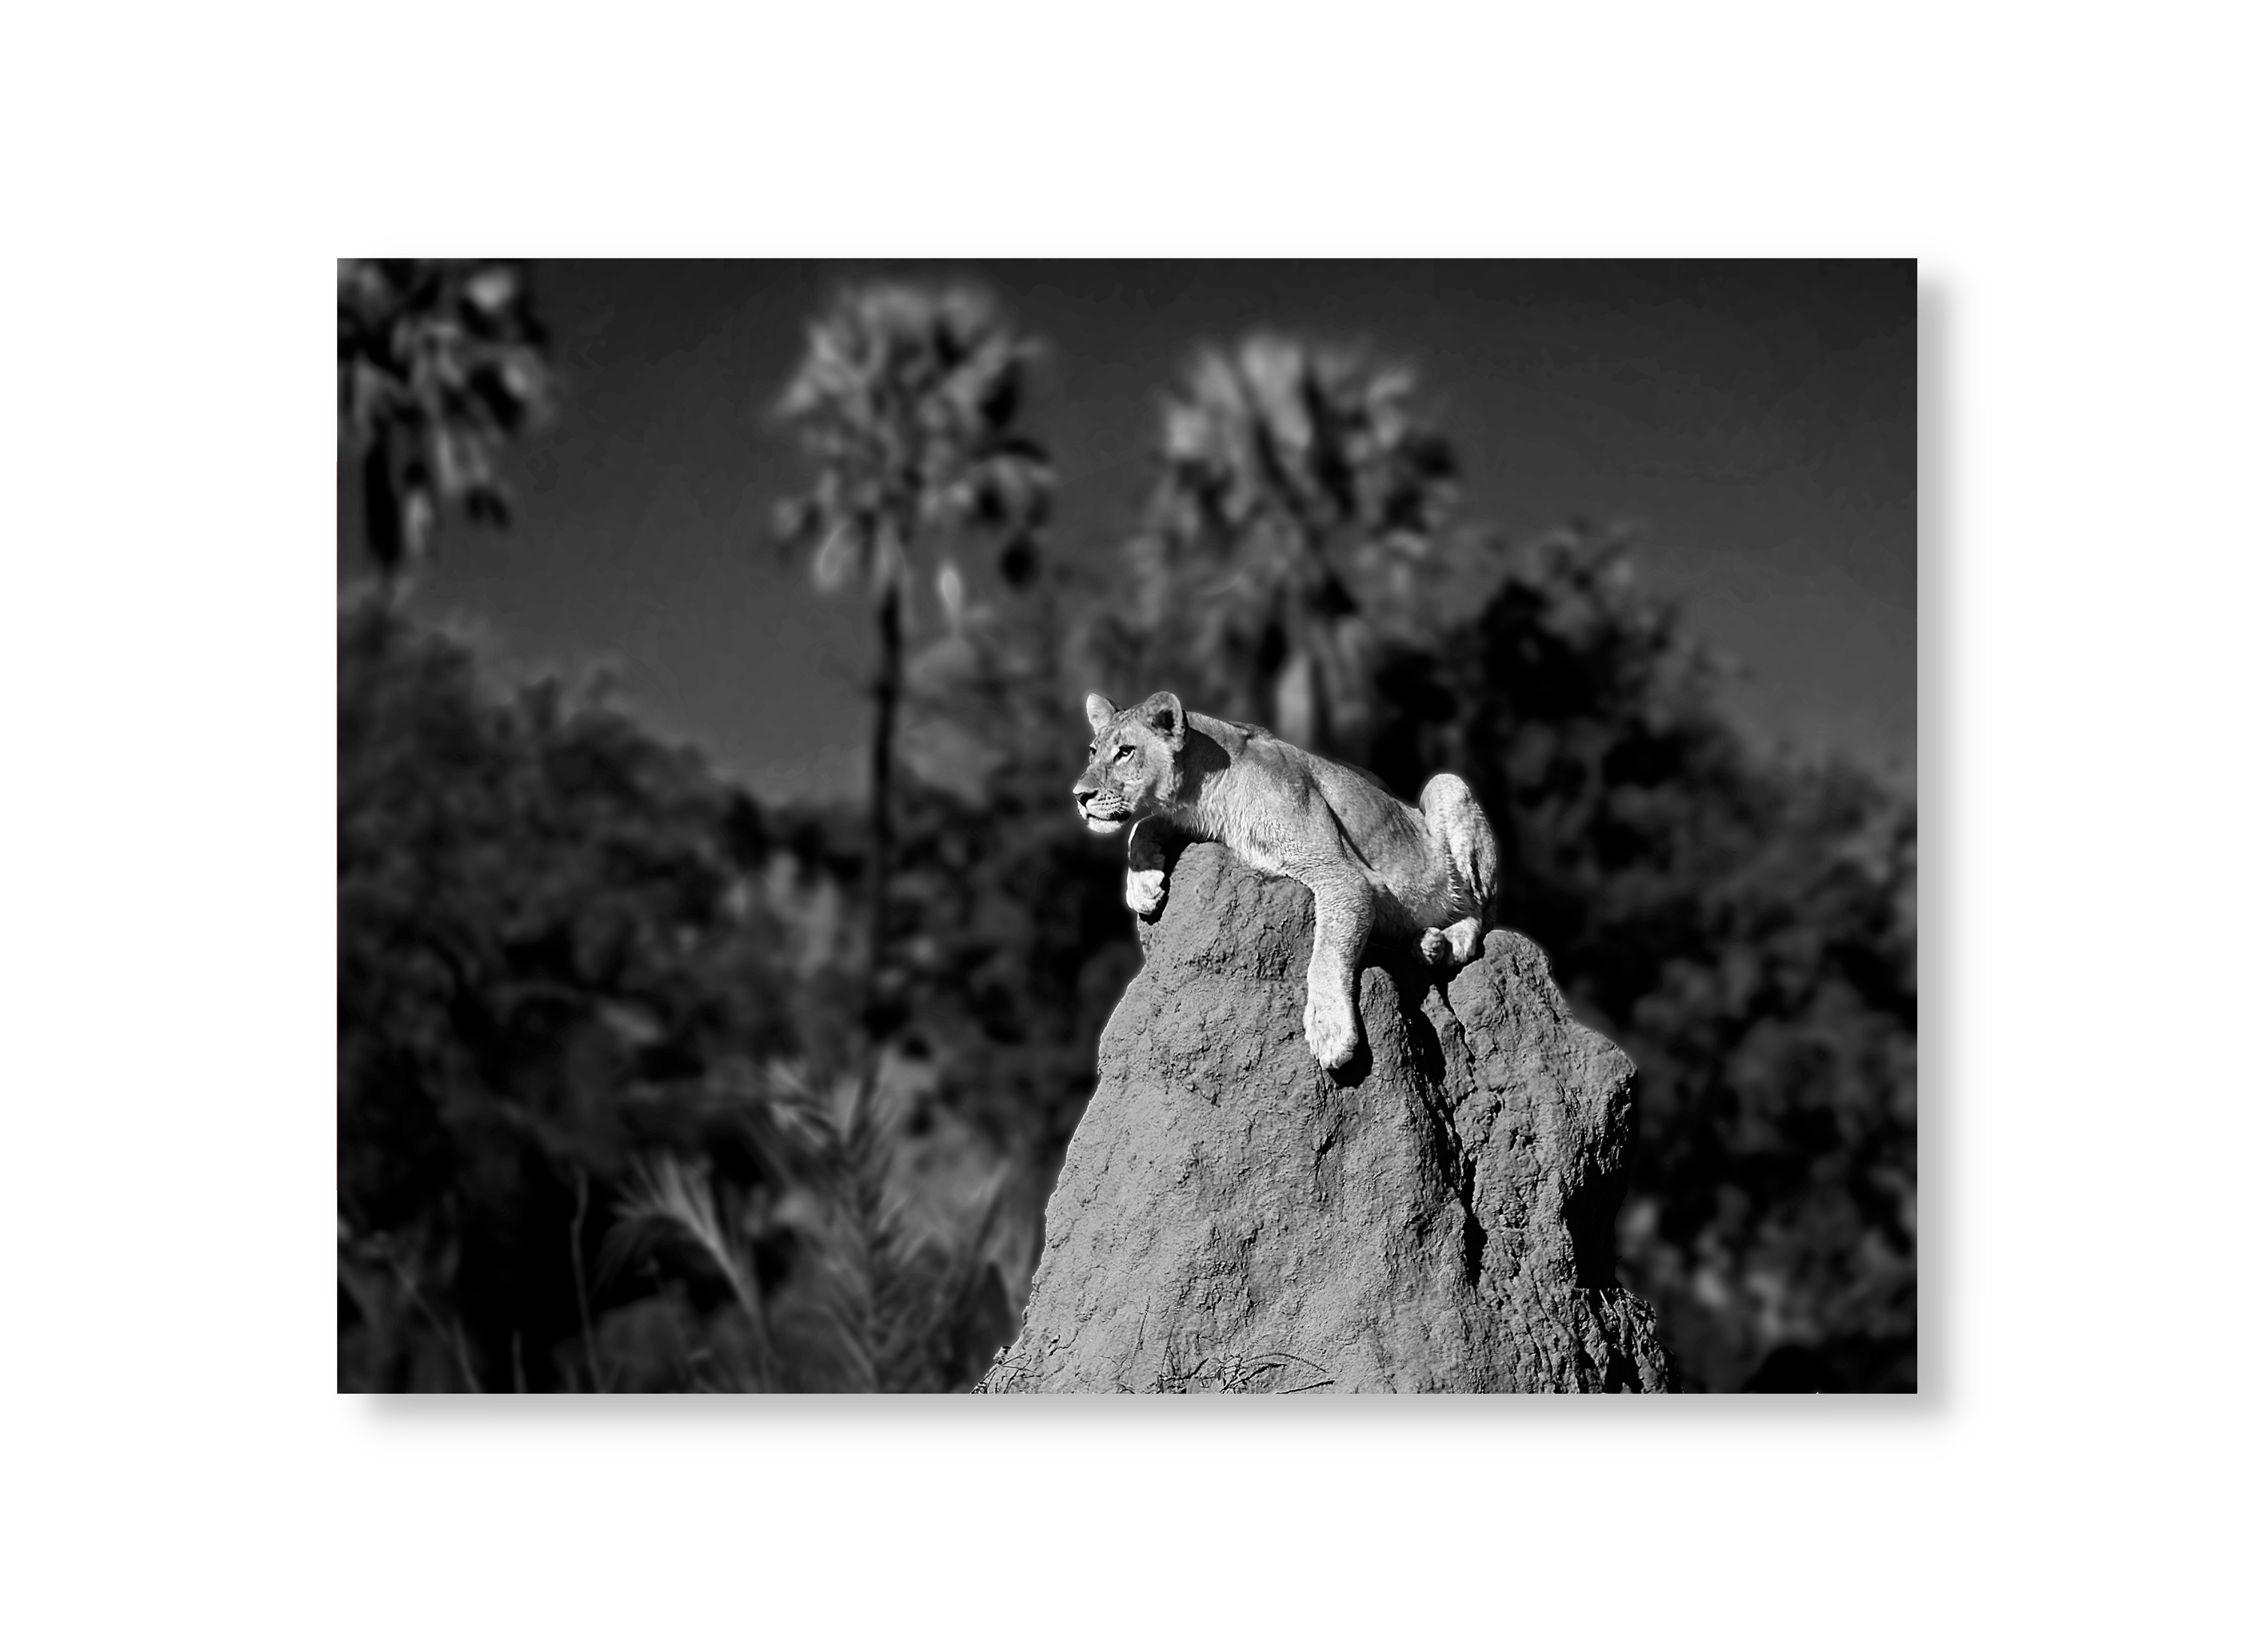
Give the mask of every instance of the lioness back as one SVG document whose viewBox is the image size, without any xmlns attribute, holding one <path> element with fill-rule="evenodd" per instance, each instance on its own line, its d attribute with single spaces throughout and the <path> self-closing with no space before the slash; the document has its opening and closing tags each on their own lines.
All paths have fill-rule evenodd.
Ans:
<svg viewBox="0 0 2253 1652">
<path fill-rule="evenodd" d="M 1431 882 L 1432 847 L 1421 817 L 1411 806 L 1394 797 L 1377 777 L 1356 766 L 1305 751 L 1255 726 L 1228 722 L 1189 713 L 1189 727 L 1210 735 L 1230 756 L 1228 775 L 1206 783 L 1208 794 L 1229 794 L 1224 811 L 1251 831 L 1272 840 L 1277 830 L 1319 805 L 1335 819 L 1347 847 L 1380 882 L 1425 889 Z"/>
</svg>

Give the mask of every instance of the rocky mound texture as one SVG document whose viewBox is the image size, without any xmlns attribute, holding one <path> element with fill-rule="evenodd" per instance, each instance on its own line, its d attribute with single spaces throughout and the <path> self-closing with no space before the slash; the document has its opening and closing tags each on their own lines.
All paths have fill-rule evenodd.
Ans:
<svg viewBox="0 0 2253 1652">
<path fill-rule="evenodd" d="M 1410 955 L 1365 958 L 1359 986 L 1365 1047 L 1339 1075 L 1324 1075 L 1306 1046 L 1301 1028 L 1313 921 L 1311 895 L 1295 882 L 1260 877 L 1216 845 L 1192 845 L 1180 857 L 1161 917 L 1143 926 L 1145 959 L 1102 1037 L 1099 1087 L 1072 1140 L 1047 1214 L 1045 1242 L 1019 1336 L 980 1384 L 985 1391 L 1657 1391 L 1675 1385 L 1650 1307 L 1615 1282 L 1611 1237 L 1630 1140 L 1630 1061 L 1606 1039 L 1574 1023 L 1538 948 L 1507 931 L 1489 934 L 1481 959 L 1446 979 Z"/>
</svg>

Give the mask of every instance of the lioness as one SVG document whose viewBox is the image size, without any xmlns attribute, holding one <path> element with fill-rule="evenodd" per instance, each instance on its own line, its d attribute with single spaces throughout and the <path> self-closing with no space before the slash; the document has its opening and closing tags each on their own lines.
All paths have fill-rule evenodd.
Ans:
<svg viewBox="0 0 2253 1652">
<path fill-rule="evenodd" d="M 1085 702 L 1094 739 L 1073 796 L 1089 828 L 1106 836 L 1129 826 L 1126 902 L 1137 913 L 1154 915 L 1165 899 L 1165 838 L 1219 842 L 1255 869 L 1298 880 L 1314 892 L 1315 922 L 1304 1028 L 1313 1055 L 1326 1070 L 1344 1066 L 1359 1045 L 1356 985 L 1362 949 L 1373 926 L 1416 943 L 1426 962 L 1460 966 L 1477 957 L 1496 894 L 1498 854 L 1490 826 L 1465 782 L 1452 774 L 1435 775 L 1412 809 L 1364 771 L 1308 754 L 1258 728 L 1184 712 L 1176 695 L 1161 692 L 1126 712 L 1094 693 Z"/>
</svg>

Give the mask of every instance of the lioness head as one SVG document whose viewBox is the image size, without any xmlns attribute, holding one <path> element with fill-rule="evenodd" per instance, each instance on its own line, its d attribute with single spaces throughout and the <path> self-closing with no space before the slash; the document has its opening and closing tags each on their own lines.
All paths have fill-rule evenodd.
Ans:
<svg viewBox="0 0 2253 1652">
<path fill-rule="evenodd" d="M 1092 733 L 1088 766 L 1072 790 L 1080 814 L 1093 833 L 1109 835 L 1173 801 L 1179 786 L 1175 761 L 1185 741 L 1188 730 L 1181 702 L 1174 694 L 1162 692 L 1123 712 L 1100 694 L 1089 694 L 1085 705 Z"/>
</svg>

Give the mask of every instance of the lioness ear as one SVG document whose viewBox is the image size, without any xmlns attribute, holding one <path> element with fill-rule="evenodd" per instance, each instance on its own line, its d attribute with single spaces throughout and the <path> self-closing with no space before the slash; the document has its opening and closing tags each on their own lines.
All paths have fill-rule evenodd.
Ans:
<svg viewBox="0 0 2253 1652">
<path fill-rule="evenodd" d="M 1161 691 L 1150 696 L 1137 710 L 1137 717 L 1146 723 L 1172 749 L 1178 749 L 1183 745 L 1186 736 L 1185 716 L 1179 699 L 1173 693 Z"/>
<path fill-rule="evenodd" d="M 1087 695 L 1085 704 L 1085 712 L 1092 729 L 1099 732 L 1117 716 L 1117 708 L 1101 694 L 1091 693 Z"/>
</svg>

